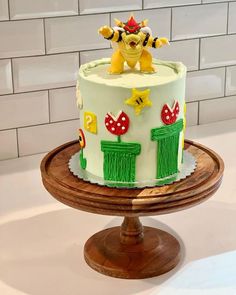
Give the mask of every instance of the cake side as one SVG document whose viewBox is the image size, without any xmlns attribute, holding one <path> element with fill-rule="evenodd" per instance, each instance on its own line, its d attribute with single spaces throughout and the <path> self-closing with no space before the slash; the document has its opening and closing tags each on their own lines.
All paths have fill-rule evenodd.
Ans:
<svg viewBox="0 0 236 295">
<path fill-rule="evenodd" d="M 136 71 L 126 71 L 119 75 L 107 75 L 107 68 L 110 59 L 102 59 L 81 66 L 79 73 L 79 98 L 81 125 L 86 144 L 83 150 L 83 159 L 86 159 L 86 171 L 103 178 L 111 180 L 117 177 L 132 182 L 136 181 L 140 182 L 161 177 L 173 171 L 181 169 L 182 155 L 183 128 L 185 118 L 184 107 L 186 67 L 181 63 L 159 61 L 155 60 L 153 64 L 158 69 L 155 73 L 147 74 Z M 124 125 L 122 121 L 124 113 L 127 117 Z M 128 174 L 123 178 L 124 171 Z M 111 162 L 117 161 L 116 166 Z M 171 162 L 173 167 L 169 167 Z"/>
</svg>

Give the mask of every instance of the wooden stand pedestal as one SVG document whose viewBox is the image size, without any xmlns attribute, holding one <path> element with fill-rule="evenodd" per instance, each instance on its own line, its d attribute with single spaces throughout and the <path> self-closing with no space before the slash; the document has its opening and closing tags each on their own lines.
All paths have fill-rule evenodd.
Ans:
<svg viewBox="0 0 236 295">
<path fill-rule="evenodd" d="M 124 220 L 121 226 L 107 229 L 97 233 L 88 239 L 84 248 L 84 257 L 89 266 L 103 274 L 115 277 L 131 279 L 138 279 L 156 276 L 169 271 L 178 264 L 180 257 L 180 246 L 176 238 L 164 231 L 149 227 L 143 227 L 139 220 L 139 216 L 145 216 L 169 213 L 188 208 L 197 204 L 207 199 L 214 194 L 219 187 L 221 182 L 224 168 L 223 160 L 213 151 L 199 144 L 185 140 L 185 148 L 195 156 L 197 163 L 197 167 L 194 173 L 185 179 L 170 185 L 158 187 L 139 189 L 124 189 L 110 188 L 88 183 L 72 175 L 68 168 L 68 162 L 71 156 L 79 150 L 79 145 L 77 141 L 67 143 L 55 149 L 45 156 L 41 164 L 41 169 L 43 184 L 50 194 L 60 201 L 74 208 L 98 214 L 124 216 Z"/>
</svg>

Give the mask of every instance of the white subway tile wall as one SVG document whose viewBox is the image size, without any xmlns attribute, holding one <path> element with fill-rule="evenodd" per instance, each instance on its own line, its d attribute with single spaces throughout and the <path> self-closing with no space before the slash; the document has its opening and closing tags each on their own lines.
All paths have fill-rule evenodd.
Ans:
<svg viewBox="0 0 236 295">
<path fill-rule="evenodd" d="M 7 20 L 9 19 L 8 4 L 8 0 L 0 0 L 0 21 L 3 20 Z"/>
<path fill-rule="evenodd" d="M 76 104 L 75 95 L 76 88 L 74 87 L 67 87 L 69 88 L 65 88 L 49 90 L 50 114 L 50 120 L 51 122 L 55 122 L 65 120 L 78 119 L 79 117 L 79 111 Z"/>
<path fill-rule="evenodd" d="M 228 67 L 226 73 L 226 94 L 227 96 L 232 95 L 236 95 L 236 66 L 230 66 L 232 67 Z"/>
<path fill-rule="evenodd" d="M 121 0 L 117 1 L 111 0 L 88 1 L 89 0 L 80 0 L 80 13 L 83 14 L 88 14 L 106 12 L 120 11 L 131 10 L 135 10 L 142 9 L 142 0 Z"/>
<path fill-rule="evenodd" d="M 45 54 L 44 33 L 43 20 L 38 19 L 34 20 L 9 21 L 1 22 L 0 27 L 0 58 L 4 58 L 24 56 L 28 56 Z"/>
<path fill-rule="evenodd" d="M 194 38 L 203 37 L 212 35 L 216 35 L 225 34 L 227 31 L 227 3 L 218 3 L 220 4 L 205 5 L 189 6 L 183 7 L 173 8 L 172 27 L 172 40 L 176 40 Z"/>
<path fill-rule="evenodd" d="M 201 2 L 201 0 L 144 0 L 144 8 L 154 8 L 167 7 L 178 6 L 185 5 L 196 4 L 200 4 Z"/>
<path fill-rule="evenodd" d="M 9 0 L 11 9 L 10 10 L 10 19 L 21 19 L 36 18 L 47 17 L 73 15 L 78 15 L 78 0 L 42 0 L 38 1 L 32 0 Z"/>
<path fill-rule="evenodd" d="M 152 50 L 153 56 L 159 59 L 178 61 L 179 61 L 183 62 L 187 67 L 189 71 L 198 70 L 199 62 L 199 39 L 192 39 L 190 40 L 178 41 L 170 42 L 172 46 L 164 47 L 160 48 L 159 50 Z"/>
<path fill-rule="evenodd" d="M 23 128 L 18 128 L 18 133 L 19 155 L 22 156 L 30 155 L 32 154 L 46 152 L 68 141 L 75 139 L 77 131 L 79 127 L 79 120 L 70 120 L 70 121 L 41 125 Z"/>
<path fill-rule="evenodd" d="M 224 96 L 225 84 L 225 68 L 218 68 L 214 69 L 204 70 L 199 71 L 189 72 L 187 76 L 186 91 L 186 101 L 195 101 L 207 99 L 212 98 L 220 97 Z"/>
<path fill-rule="evenodd" d="M 2 160 L 14 158 L 18 157 L 17 137 L 16 133 L 16 129 L 9 129 L 11 130 L 6 130 L 0 131 L 0 160 Z"/>
<path fill-rule="evenodd" d="M 207 38 L 203 38 L 201 41 L 201 45 L 200 66 L 201 69 L 206 68 L 225 66 L 232 65 L 236 64 L 236 34 L 234 35 L 227 35 L 216 37 Z"/>
<path fill-rule="evenodd" d="M 148 19 L 154 35 L 160 37 L 164 36 L 170 38 L 170 46 L 152 51 L 156 58 L 167 60 L 182 61 L 188 68 L 186 88 L 187 114 L 187 122 L 188 126 L 236 118 L 236 0 L 229 1 L 219 0 L 136 0 L 132 1 L 124 0 L 117 1 L 111 0 L 90 1 L 84 0 L 43 0 L 39 1 L 29 0 L 0 0 L 0 144 L 0 160 L 29 155 L 48 151 L 60 144 L 76 138 L 76 132 L 80 124 L 79 113 L 76 107 L 75 87 L 79 65 L 98 58 L 108 57 L 112 54 L 111 44 L 96 33 L 101 25 L 114 25 L 114 18 L 125 20 L 133 13 L 138 20 Z"/>
<path fill-rule="evenodd" d="M 187 127 L 189 126 L 193 126 L 198 124 L 198 104 L 200 103 L 196 102 L 189 102 L 188 104 L 188 101 L 186 106 L 187 110 L 186 117 Z"/>
<path fill-rule="evenodd" d="M 233 3 L 229 3 L 229 17 L 228 32 L 231 33 L 236 33 L 236 2 L 231 2 Z"/>
<path fill-rule="evenodd" d="M 79 60 L 78 53 L 68 53 L 70 54 L 49 55 L 37 57 L 30 57 L 13 59 L 13 76 L 14 86 L 15 92 L 22 92 L 35 90 L 57 88 L 57 87 L 74 86 L 76 82 L 77 75 L 77 71 L 79 66 Z"/>
<path fill-rule="evenodd" d="M 99 36 L 97 28 L 101 27 L 105 23 L 109 23 L 109 16 L 110 15 L 106 14 L 82 16 L 59 18 L 45 19 L 46 43 L 47 53 L 69 52 L 74 51 L 93 49 L 100 48 L 109 48 L 110 46 L 109 42 L 105 39 Z"/>
<path fill-rule="evenodd" d="M 1 94 L 5 94 L 12 93 L 13 92 L 12 79 L 11 62 L 11 60 L 9 59 L 2 59 L 4 60 L 0 60 L 0 96 Z"/>
<path fill-rule="evenodd" d="M 45 123 L 49 123 L 48 97 L 48 92 L 46 91 L 36 92 L 16 94 L 10 95 L 0 96 L 0 129 L 8 129 L 16 127 L 20 127 L 24 126 L 41 124 Z"/>
<path fill-rule="evenodd" d="M 228 96 L 230 97 L 225 97 L 217 99 L 208 100 L 204 101 L 200 101 L 199 124 L 203 124 L 235 118 L 236 110 L 236 96 Z"/>
</svg>

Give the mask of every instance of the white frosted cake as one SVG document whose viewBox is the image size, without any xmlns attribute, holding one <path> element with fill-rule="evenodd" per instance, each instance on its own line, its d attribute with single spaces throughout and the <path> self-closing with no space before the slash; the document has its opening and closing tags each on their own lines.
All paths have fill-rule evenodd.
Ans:
<svg viewBox="0 0 236 295">
<path fill-rule="evenodd" d="M 129 187 L 144 186 L 149 183 L 160 184 L 168 183 L 182 169 L 185 116 L 185 90 L 186 68 L 181 62 L 166 62 L 158 60 L 153 60 L 154 73 L 142 73 L 139 68 L 131 69 L 126 65 L 123 72 L 118 75 L 112 75 L 107 72 L 112 59 L 100 59 L 80 66 L 77 98 L 80 110 L 81 126 L 79 138 L 81 145 L 79 167 L 89 181 L 103 180 L 105 185 L 121 187 Z"/>
</svg>

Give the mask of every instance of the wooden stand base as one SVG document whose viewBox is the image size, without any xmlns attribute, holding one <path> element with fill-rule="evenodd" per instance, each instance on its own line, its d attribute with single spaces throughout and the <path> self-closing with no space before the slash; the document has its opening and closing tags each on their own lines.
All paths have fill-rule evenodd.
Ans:
<svg viewBox="0 0 236 295">
<path fill-rule="evenodd" d="M 138 218 L 129 217 L 125 217 L 124 221 L 121 227 L 114 227 L 99 232 L 89 238 L 84 247 L 84 254 L 85 260 L 90 267 L 103 274 L 115 277 L 129 279 L 140 279 L 153 277 L 167 272 L 174 268 L 178 264 L 180 257 L 180 244 L 173 236 L 166 232 L 152 227 L 145 227 L 143 228 Z"/>
<path fill-rule="evenodd" d="M 161 230 L 149 227 L 143 227 L 139 220 L 139 216 L 150 216 L 174 212 L 192 207 L 206 200 L 216 192 L 222 181 L 224 166 L 222 159 L 213 151 L 197 143 L 185 140 L 185 149 L 193 154 L 197 162 L 197 167 L 192 175 L 178 182 L 160 187 L 129 189 L 110 188 L 89 183 L 75 177 L 68 169 L 69 158 L 81 149 L 77 141 L 67 143 L 55 149 L 45 156 L 41 164 L 41 169 L 43 184 L 50 194 L 63 203 L 77 209 L 97 214 L 125 217 L 121 227 L 116 227 L 104 230 L 93 235 L 85 244 L 84 253 L 85 259 L 89 266 L 103 274 L 121 278 L 138 279 L 156 276 L 165 273 L 176 266 L 180 258 L 180 246 L 177 240 L 169 234 Z"/>
</svg>

